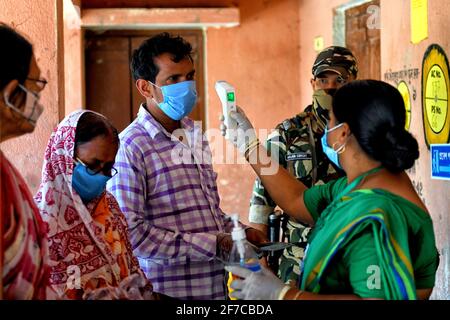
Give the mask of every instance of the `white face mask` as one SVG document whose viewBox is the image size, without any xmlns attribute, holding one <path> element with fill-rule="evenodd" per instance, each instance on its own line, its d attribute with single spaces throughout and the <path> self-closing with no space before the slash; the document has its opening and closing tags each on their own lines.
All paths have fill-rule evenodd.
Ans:
<svg viewBox="0 0 450 320">
<path fill-rule="evenodd" d="M 35 127 L 39 117 L 43 111 L 43 106 L 39 102 L 40 97 L 38 94 L 26 89 L 23 85 L 19 84 L 17 89 L 15 90 L 13 94 L 6 99 L 5 100 L 6 105 L 18 113 L 22 116 L 31 124 Z M 25 103 L 25 106 L 22 111 L 18 108 Z"/>
</svg>

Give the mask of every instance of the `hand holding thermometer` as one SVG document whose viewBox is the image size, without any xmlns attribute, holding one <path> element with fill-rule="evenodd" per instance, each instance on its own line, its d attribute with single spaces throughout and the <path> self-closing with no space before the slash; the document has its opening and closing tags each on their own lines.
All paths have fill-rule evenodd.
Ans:
<svg viewBox="0 0 450 320">
<path fill-rule="evenodd" d="M 236 112 L 235 91 L 234 87 L 225 81 L 217 81 L 215 85 L 215 89 L 217 93 L 222 104 L 224 120 L 224 123 L 227 128 L 226 135 L 225 134 L 226 139 L 230 139 L 230 132 L 233 133 L 237 128 L 237 123 L 234 119 L 230 117 L 230 112 L 232 111 Z"/>
</svg>

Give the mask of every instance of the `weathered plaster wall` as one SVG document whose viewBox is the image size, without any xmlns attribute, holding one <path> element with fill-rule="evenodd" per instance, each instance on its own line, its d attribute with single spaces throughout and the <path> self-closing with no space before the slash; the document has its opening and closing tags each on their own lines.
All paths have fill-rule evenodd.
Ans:
<svg viewBox="0 0 450 320">
<path fill-rule="evenodd" d="M 450 30 L 448 26 L 450 14 L 450 2 L 446 0 L 428 0 L 428 29 L 429 35 L 427 39 L 416 45 L 410 43 L 410 0 L 391 1 L 381 0 L 381 62 L 382 80 L 388 80 L 391 84 L 396 85 L 396 81 L 385 79 L 385 74 L 392 72 L 419 68 L 418 78 L 406 78 L 411 94 L 416 91 L 416 99 L 411 101 L 411 125 L 410 132 L 418 139 L 420 150 L 420 157 L 409 174 L 419 194 L 425 203 L 433 218 L 436 240 L 441 257 L 433 298 L 438 299 L 450 299 L 450 181 L 434 180 L 430 179 L 431 173 L 430 153 L 425 142 L 422 115 L 422 94 L 421 90 L 422 62 L 426 49 L 430 44 L 437 43 L 445 50 L 448 58 L 450 54 Z"/>
<path fill-rule="evenodd" d="M 32 193 L 36 192 L 41 179 L 41 170 L 45 147 L 53 129 L 57 124 L 64 108 L 64 90 L 63 49 L 62 0 L 17 1 L 13 0 L 1 0 L 0 5 L 0 21 L 14 27 L 28 38 L 34 46 L 34 52 L 43 77 L 48 80 L 48 85 L 41 93 L 41 100 L 45 110 L 39 121 L 34 133 L 23 136 L 6 142 L 1 145 L 1 149 L 20 171 L 25 178 Z"/>
<path fill-rule="evenodd" d="M 207 114 L 208 128 L 218 128 L 219 124 L 218 118 L 222 111 L 220 103 L 213 86 L 217 80 L 226 80 L 235 86 L 237 91 L 237 104 L 243 107 L 256 128 L 269 130 L 286 118 L 294 115 L 300 109 L 299 102 L 300 96 L 299 85 L 299 35 L 298 12 L 299 1 L 293 0 L 278 1 L 274 0 L 264 1 L 249 0 L 240 2 L 240 26 L 227 29 L 208 29 L 206 33 L 207 50 L 206 54 L 207 62 L 208 107 Z M 214 166 L 218 173 L 218 183 L 222 206 L 226 213 L 237 212 L 245 222 L 248 217 L 249 202 L 255 177 L 248 164 L 223 164 Z"/>
<path fill-rule="evenodd" d="M 84 39 L 83 30 L 81 29 L 80 10 L 80 0 L 63 0 L 64 6 L 63 10 L 64 22 L 64 61 L 65 95 L 65 110 L 64 115 L 67 115 L 73 111 L 80 108 L 85 108 L 84 79 Z"/>
<path fill-rule="evenodd" d="M 399 71 L 415 69 L 419 70 L 418 76 L 404 79 L 408 82 L 411 94 L 417 97 L 412 101 L 411 124 L 410 132 L 417 138 L 420 148 L 420 157 L 413 168 L 408 172 L 419 194 L 427 206 L 433 219 L 438 250 L 441 254 L 435 289 L 432 298 L 437 299 L 450 299 L 450 181 L 431 180 L 430 153 L 425 143 L 422 116 L 422 98 L 421 94 L 422 60 L 427 47 L 433 43 L 438 43 L 450 56 L 450 30 L 448 26 L 450 15 L 450 2 L 446 0 L 428 0 L 428 23 L 429 38 L 416 45 L 411 43 L 410 28 L 410 0 L 399 0 L 393 1 L 381 0 L 380 6 L 381 38 L 381 79 L 396 85 L 396 81 L 389 80 L 389 74 Z M 316 1 L 300 1 L 300 84 L 300 108 L 309 104 L 312 91 L 308 80 L 311 75 L 311 67 L 316 55 L 313 46 L 314 37 L 320 36 L 324 37 L 324 46 L 333 45 L 333 9 L 350 1 L 336 0 L 330 1 L 318 0 Z"/>
<path fill-rule="evenodd" d="M 313 1 L 299 1 L 299 32 L 300 50 L 299 55 L 300 59 L 299 74 L 299 84 L 301 95 L 299 100 L 296 105 L 296 111 L 298 112 L 304 109 L 307 105 L 311 104 L 313 90 L 312 89 L 309 81 L 312 77 L 312 66 L 316 57 L 318 52 L 314 51 L 314 38 L 319 37 L 323 37 L 325 47 L 333 45 L 333 9 L 349 1 L 344 0 L 317 0 Z"/>
<path fill-rule="evenodd" d="M 131 8 L 162 8 L 193 7 L 218 7 L 237 6 L 240 1 L 238 0 L 81 0 L 83 8 L 122 8 L 126 7 Z M 241 1 L 243 2 L 247 0 Z"/>
</svg>

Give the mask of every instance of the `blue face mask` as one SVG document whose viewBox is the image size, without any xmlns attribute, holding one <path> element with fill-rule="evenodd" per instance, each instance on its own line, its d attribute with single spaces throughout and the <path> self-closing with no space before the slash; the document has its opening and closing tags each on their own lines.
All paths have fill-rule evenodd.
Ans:
<svg viewBox="0 0 450 320">
<path fill-rule="evenodd" d="M 72 185 L 75 190 L 80 196 L 84 203 L 87 203 L 101 194 L 105 190 L 107 181 L 112 178 L 99 173 L 95 174 L 89 169 L 85 166 L 78 162 L 75 167 L 73 172 Z"/>
<path fill-rule="evenodd" d="M 342 123 L 341 123 L 330 129 L 327 128 L 327 125 L 325 125 L 325 130 L 323 135 L 321 139 L 322 148 L 324 152 L 327 156 L 338 168 L 342 169 L 342 168 L 339 162 L 339 158 L 338 154 L 342 151 L 345 146 L 345 144 L 344 144 L 337 149 L 335 151 L 333 147 L 328 146 L 327 140 L 327 136 L 329 132 L 331 132 L 340 127 L 344 124 Z"/>
<path fill-rule="evenodd" d="M 159 103 L 155 102 L 167 116 L 174 120 L 180 120 L 189 114 L 193 109 L 196 103 L 197 99 L 196 84 L 194 80 L 190 80 L 164 86 L 160 87 L 150 82 L 153 85 L 161 89 L 163 96 L 163 102 Z"/>
</svg>

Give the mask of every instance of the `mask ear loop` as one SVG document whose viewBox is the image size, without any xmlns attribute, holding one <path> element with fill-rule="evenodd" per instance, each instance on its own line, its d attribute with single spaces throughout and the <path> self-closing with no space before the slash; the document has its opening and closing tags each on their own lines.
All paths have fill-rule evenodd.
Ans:
<svg viewBox="0 0 450 320">
<path fill-rule="evenodd" d="M 28 121 L 34 125 L 36 124 L 31 120 L 33 116 L 36 111 L 37 104 L 39 100 L 40 96 L 32 91 L 29 90 L 19 83 L 17 88 L 19 88 L 25 92 L 25 105 L 24 110 L 21 110 L 17 107 L 12 104 L 9 100 L 10 97 L 4 97 L 4 101 L 7 106 L 19 114 L 20 116 Z M 31 109 L 32 110 L 30 114 L 28 115 L 24 114 L 25 109 L 26 111 L 26 106 L 31 96 L 33 100 L 33 105 Z"/>
<path fill-rule="evenodd" d="M 346 144 L 341 145 L 341 146 L 336 149 L 335 147 L 338 143 L 339 142 L 334 142 L 336 143 L 333 143 L 332 147 L 337 153 L 338 154 L 343 154 L 341 153 L 345 152 L 346 148 Z"/>
<path fill-rule="evenodd" d="M 332 147 L 337 153 L 338 154 L 342 154 L 346 149 L 346 145 L 348 138 L 347 136 L 346 142 L 345 140 L 344 144 L 337 148 L 334 147 L 339 143 L 337 142 L 333 143 Z M 340 123 L 332 128 L 327 130 L 328 133 L 335 130 L 344 125 L 344 123 Z"/>
<path fill-rule="evenodd" d="M 154 83 L 148 80 L 147 79 L 148 83 L 149 83 L 154 86 L 160 89 L 161 91 L 162 89 L 162 88 Z"/>
<path fill-rule="evenodd" d="M 150 84 L 158 88 L 161 92 L 162 93 L 162 89 L 162 88 L 154 83 L 150 82 L 152 81 L 147 80 L 149 84 Z M 151 98 L 154 103 L 158 106 L 160 105 L 160 103 L 164 102 L 164 95 L 162 94 L 163 97 L 163 101 L 159 103 L 156 101 L 155 97 L 153 97 Z"/>
</svg>

